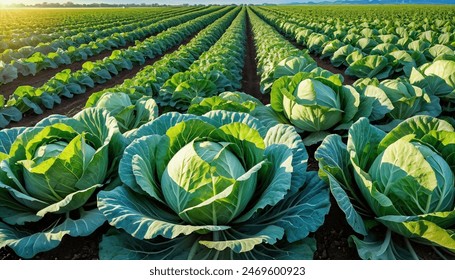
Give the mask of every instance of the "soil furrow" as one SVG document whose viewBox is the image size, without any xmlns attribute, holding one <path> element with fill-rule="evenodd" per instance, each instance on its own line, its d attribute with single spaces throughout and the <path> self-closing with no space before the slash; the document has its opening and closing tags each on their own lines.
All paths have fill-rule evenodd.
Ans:
<svg viewBox="0 0 455 280">
<path fill-rule="evenodd" d="M 346 67 L 344 66 L 343 66 L 339 68 L 336 67 L 331 64 L 330 59 L 327 58 L 323 59 L 319 58 L 316 54 L 310 53 L 310 55 L 316 62 L 318 66 L 327 70 L 335 74 L 339 74 L 343 76 L 345 85 L 352 85 L 357 79 L 356 77 L 350 76 L 345 74 Z"/>
<path fill-rule="evenodd" d="M 249 94 L 258 99 L 265 104 L 270 104 L 270 96 L 267 94 L 262 94 L 260 91 L 260 78 L 257 72 L 256 55 L 256 51 L 252 29 L 250 19 L 247 13 L 247 33 L 246 50 L 246 54 L 244 63 L 243 74 L 242 86 L 241 91 Z"/>
<path fill-rule="evenodd" d="M 315 54 L 313 53 L 309 53 L 311 57 L 315 60 L 318 66 L 331 72 L 335 74 L 339 74 L 344 77 L 344 82 L 343 84 L 347 85 L 351 85 L 358 79 L 356 78 L 345 74 L 345 69 L 347 68 L 343 66 L 339 68 L 336 67 L 331 64 L 330 59 L 326 58 L 327 59 L 322 59 Z M 297 48 L 301 50 L 306 50 L 306 48 L 299 44 L 294 40 L 287 38 L 289 42 L 295 46 Z"/>
</svg>

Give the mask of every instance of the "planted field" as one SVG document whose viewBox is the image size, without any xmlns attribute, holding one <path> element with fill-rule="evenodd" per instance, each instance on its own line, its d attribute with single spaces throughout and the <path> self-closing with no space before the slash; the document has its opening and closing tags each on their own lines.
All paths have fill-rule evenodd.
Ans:
<svg viewBox="0 0 455 280">
<path fill-rule="evenodd" d="M 455 6 L 399 6 L 209 6 L 127 9 L 0 10 L 0 244 L 0 259 L 75 259 L 455 259 Z"/>
</svg>

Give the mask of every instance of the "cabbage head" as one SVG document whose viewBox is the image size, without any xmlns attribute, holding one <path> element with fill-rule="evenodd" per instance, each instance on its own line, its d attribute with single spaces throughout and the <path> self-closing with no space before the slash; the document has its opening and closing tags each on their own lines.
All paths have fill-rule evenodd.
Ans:
<svg viewBox="0 0 455 280">
<path fill-rule="evenodd" d="M 429 94 L 424 90 L 416 86 L 412 85 L 405 79 L 400 78 L 389 80 L 384 80 L 380 82 L 376 79 L 370 79 L 360 79 L 354 83 L 354 87 L 361 93 L 361 107 L 369 110 L 369 114 L 368 119 L 376 124 L 380 128 L 385 131 L 389 131 L 405 119 L 417 115 L 428 115 L 434 117 L 438 117 L 442 111 L 439 98 L 433 94 Z"/>
<path fill-rule="evenodd" d="M 329 208 L 328 190 L 315 172 L 306 172 L 308 155 L 301 139 L 292 126 L 281 124 L 268 128 L 250 114 L 217 110 L 201 116 L 176 113 L 167 113 L 138 129 L 131 137 L 119 167 L 119 175 L 123 184 L 112 190 L 99 192 L 98 206 L 111 225 L 123 231 L 111 231 L 104 237 L 100 247 L 100 258 L 105 259 L 312 259 L 315 248 L 314 240 L 307 236 L 321 226 Z"/>
<path fill-rule="evenodd" d="M 447 60 L 441 59 L 430 63 L 426 63 L 418 68 L 413 68 L 409 79 L 412 84 L 425 89 L 429 93 L 438 96 L 443 102 L 443 107 L 444 111 L 452 113 L 455 111 L 455 60 Z"/>
<path fill-rule="evenodd" d="M 158 107 L 155 101 L 152 97 L 135 94 L 128 94 L 118 91 L 120 92 L 102 92 L 92 95 L 87 102 L 85 108 L 92 107 L 103 108 L 116 118 L 119 128 L 122 133 L 126 133 L 136 129 L 142 125 L 155 118 L 158 116 Z"/>
<path fill-rule="evenodd" d="M 455 130 L 449 123 L 429 116 L 417 116 L 404 121 L 388 133 L 386 133 L 371 125 L 366 118 L 362 118 L 350 127 L 347 144 L 344 144 L 338 135 L 328 136 L 317 150 L 315 156 L 319 163 L 321 177 L 330 184 L 330 189 L 340 208 L 344 211 L 347 221 L 356 232 L 366 236 L 363 240 L 353 236 L 360 257 L 367 259 L 411 259 L 420 257 L 414 247 L 417 242 L 429 247 L 425 250 L 435 250 L 438 255 L 451 254 L 455 253 L 455 188 L 454 184 L 455 160 Z"/>
<path fill-rule="evenodd" d="M 296 127 L 299 132 L 304 132 L 308 134 L 304 140 L 306 145 L 317 143 L 329 134 L 326 130 L 333 129 L 346 129 L 355 119 L 359 117 L 360 95 L 352 86 L 342 86 L 342 78 L 327 71 L 317 68 L 309 72 L 302 72 L 292 76 L 284 76 L 277 80 L 273 85 L 271 95 L 271 103 L 270 107 L 278 117 L 276 122 L 282 122 L 282 120 Z M 265 114 L 260 119 L 267 123 L 273 116 L 269 114 Z M 257 118 L 261 115 L 257 113 Z"/>
<path fill-rule="evenodd" d="M 24 258 L 30 258 L 37 254 L 57 247 L 65 235 L 75 236 L 87 236 L 104 223 L 105 219 L 95 206 L 94 194 L 110 181 L 111 175 L 115 173 L 125 141 L 118 129 L 116 120 L 104 110 L 91 108 L 82 111 L 73 118 L 57 115 L 53 115 L 41 121 L 35 127 L 7 129 L 0 132 L 0 220 L 0 247 L 8 246 L 14 250 L 16 254 Z"/>
<path fill-rule="evenodd" d="M 347 75 L 354 76 L 360 78 L 371 78 L 375 77 L 379 79 L 384 79 L 389 77 L 393 73 L 393 69 L 392 62 L 394 61 L 389 61 L 386 56 L 378 55 L 370 55 L 353 60 L 348 67 L 345 72 Z"/>
<path fill-rule="evenodd" d="M 220 94 L 216 96 L 203 98 L 199 97 L 193 98 L 190 106 L 187 111 L 188 114 L 202 115 L 210 111 L 215 110 L 224 110 L 229 111 L 250 113 L 258 107 L 264 106 L 259 100 L 246 93 L 234 91 L 234 92 L 227 91 Z"/>
</svg>

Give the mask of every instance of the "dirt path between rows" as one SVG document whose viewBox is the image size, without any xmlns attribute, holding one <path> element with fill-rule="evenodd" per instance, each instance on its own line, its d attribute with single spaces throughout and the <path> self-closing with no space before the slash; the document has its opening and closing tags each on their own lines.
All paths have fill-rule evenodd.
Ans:
<svg viewBox="0 0 455 280">
<path fill-rule="evenodd" d="M 310 56 L 314 59 L 318 66 L 331 72 L 335 74 L 340 74 L 344 79 L 343 85 L 351 85 L 358 79 L 355 77 L 353 77 L 345 74 L 346 67 L 344 66 L 338 68 L 332 65 L 329 58 L 322 59 L 315 54 L 313 53 L 309 53 Z M 293 44 L 294 46 L 300 50 L 306 50 L 306 48 L 299 44 L 294 40 L 287 38 L 289 42 Z"/>
<path fill-rule="evenodd" d="M 345 74 L 346 67 L 344 66 L 338 68 L 332 65 L 329 58 L 322 59 L 320 58 L 315 54 L 314 53 L 310 53 L 310 55 L 316 62 L 318 66 L 327 70 L 335 74 L 339 74 L 343 76 L 344 80 L 343 84 L 346 85 L 352 85 L 358 78 L 351 76 Z"/>
<path fill-rule="evenodd" d="M 254 42 L 253 34 L 249 17 L 248 13 L 246 19 L 247 23 L 246 27 L 247 31 L 246 50 L 246 54 L 244 62 L 242 86 L 241 91 L 247 93 L 260 100 L 264 104 L 270 104 L 270 96 L 267 94 L 262 94 L 260 90 L 260 78 L 257 73 L 256 54 L 256 48 Z"/>
</svg>

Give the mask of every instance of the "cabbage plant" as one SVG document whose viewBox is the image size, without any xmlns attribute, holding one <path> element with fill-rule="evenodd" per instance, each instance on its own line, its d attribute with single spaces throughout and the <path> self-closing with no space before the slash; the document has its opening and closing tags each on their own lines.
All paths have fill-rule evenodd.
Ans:
<svg viewBox="0 0 455 280">
<path fill-rule="evenodd" d="M 85 107 L 94 107 L 106 109 L 110 114 L 117 119 L 119 128 L 122 133 L 130 132 L 151 120 L 155 119 L 158 115 L 158 106 L 153 98 L 149 96 L 144 96 L 137 94 L 127 94 L 123 92 L 100 92 L 100 94 L 95 94 L 90 97 Z"/>
<path fill-rule="evenodd" d="M 0 97 L 0 128 L 4 128 L 5 127 L 12 121 L 20 121 L 22 118 L 22 114 L 20 110 L 18 108 L 14 107 L 5 107 L 5 98 L 2 94 Z"/>
<path fill-rule="evenodd" d="M 250 113 L 258 107 L 264 106 L 259 100 L 246 93 L 234 91 L 234 92 L 227 91 L 220 94 L 216 96 L 204 98 L 199 97 L 193 98 L 190 106 L 187 111 L 188 114 L 202 115 L 211 111 L 216 110 L 224 110 L 229 111 Z"/>
<path fill-rule="evenodd" d="M 18 75 L 18 72 L 16 68 L 10 64 L 6 64 L 5 62 L 1 61 L 0 62 L 0 85 L 12 82 L 13 80 L 17 79 Z"/>
<path fill-rule="evenodd" d="M 389 77 L 392 73 L 393 68 L 392 65 L 392 61 L 389 61 L 385 56 L 377 55 L 369 55 L 356 60 L 352 61 L 348 67 L 345 72 L 348 75 L 357 77 L 362 78 L 366 78 L 366 77 L 370 78 L 375 77 L 379 79 L 384 79 Z"/>
<path fill-rule="evenodd" d="M 347 221 L 354 231 L 366 237 L 362 239 L 352 237 L 361 259 L 412 259 L 420 258 L 414 244 L 427 247 L 425 250 L 433 250 L 443 258 L 445 253 L 455 255 L 455 188 L 454 183 L 455 161 L 454 155 L 455 147 L 455 130 L 449 123 L 429 116 L 415 116 L 404 121 L 387 134 L 370 124 L 366 118 L 362 118 L 351 126 L 346 145 L 337 134 L 328 136 L 317 150 L 314 157 L 319 161 L 320 177 L 330 184 L 330 190 L 340 208 L 345 213 Z"/>
<path fill-rule="evenodd" d="M 281 124 L 268 128 L 250 114 L 217 110 L 201 116 L 173 112 L 165 114 L 138 129 L 132 136 L 119 165 L 119 176 L 124 185 L 98 193 L 98 206 L 111 225 L 122 231 L 109 231 L 100 245 L 100 258 L 105 259 L 312 259 L 315 248 L 315 241 L 307 235 L 322 225 L 330 206 L 327 186 L 318 178 L 316 172 L 306 172 L 308 155 L 300 137 L 293 127 Z"/>
<path fill-rule="evenodd" d="M 437 96 L 446 103 L 443 106 L 445 111 L 450 112 L 455 112 L 455 60 L 438 60 L 433 62 L 425 64 L 416 69 L 413 69 L 410 76 L 410 82 L 415 85 L 424 89 L 429 93 Z"/>
<path fill-rule="evenodd" d="M 269 83 L 270 83 L 269 87 L 271 87 L 274 81 L 284 76 L 293 76 L 300 72 L 309 72 L 317 67 L 316 63 L 309 54 L 305 52 L 300 56 L 293 56 L 287 57 L 281 61 L 268 71 L 274 74 L 270 74 Z"/>
<path fill-rule="evenodd" d="M 64 236 L 87 236 L 104 223 L 105 219 L 95 206 L 94 194 L 106 184 L 115 173 L 125 141 L 120 133 L 115 119 L 103 110 L 92 108 L 82 111 L 73 118 L 57 115 L 53 115 L 39 122 L 35 127 L 6 129 L 0 132 L 0 219 L 0 247 L 9 246 L 21 257 L 30 258 L 39 253 L 57 247 Z"/>
<path fill-rule="evenodd" d="M 345 67 L 349 66 L 349 62 L 347 61 L 347 57 L 354 53 L 361 54 L 362 54 L 361 50 L 349 44 L 342 46 L 335 50 L 333 54 L 330 59 L 332 65 L 336 67 L 340 67 L 342 65 L 347 66 Z"/>
<path fill-rule="evenodd" d="M 379 83 L 377 79 L 371 79 L 367 78 L 357 80 L 354 86 L 361 94 L 361 107 L 368 111 L 365 116 L 368 115 L 368 119 L 376 124 L 380 128 L 385 131 L 389 131 L 405 119 L 417 115 L 426 115 L 438 117 L 442 111 L 439 98 L 433 94 L 429 94 L 420 88 L 412 85 L 407 80 L 400 78 L 389 80 L 385 80 Z"/>
<path fill-rule="evenodd" d="M 271 95 L 271 103 L 270 107 L 274 112 L 274 114 L 264 114 L 260 119 L 267 123 L 274 119 L 279 123 L 284 121 L 295 126 L 298 131 L 308 133 L 304 140 L 306 145 L 310 145 L 322 141 L 323 138 L 329 134 L 328 129 L 345 129 L 362 113 L 359 109 L 360 103 L 360 95 L 354 87 L 341 85 L 343 80 L 339 75 L 335 75 L 328 71 L 317 68 L 309 72 L 302 72 L 292 76 L 284 76 L 277 80 L 273 85 Z"/>
</svg>

